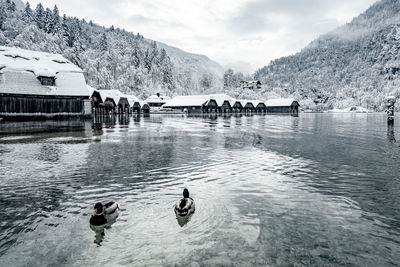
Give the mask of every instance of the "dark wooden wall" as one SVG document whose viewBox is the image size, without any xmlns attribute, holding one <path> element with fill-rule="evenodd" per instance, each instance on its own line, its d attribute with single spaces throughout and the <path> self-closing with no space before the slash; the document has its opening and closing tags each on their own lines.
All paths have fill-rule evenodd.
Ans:
<svg viewBox="0 0 400 267">
<path fill-rule="evenodd" d="M 267 112 L 274 113 L 288 113 L 293 112 L 297 113 L 298 111 L 298 106 L 296 105 L 291 105 L 293 106 L 276 107 L 267 107 Z"/>
<path fill-rule="evenodd" d="M 15 95 L 4 94 L 0 94 L 0 113 L 32 114 L 33 113 L 44 113 L 48 114 L 57 113 L 84 113 L 84 103 L 82 98 L 76 97 L 41 96 Z"/>
</svg>

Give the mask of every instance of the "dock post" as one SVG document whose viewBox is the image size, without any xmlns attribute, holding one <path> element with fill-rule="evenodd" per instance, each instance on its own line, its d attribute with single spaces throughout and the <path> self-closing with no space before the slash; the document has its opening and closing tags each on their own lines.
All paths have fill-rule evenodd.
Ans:
<svg viewBox="0 0 400 267">
<path fill-rule="evenodd" d="M 393 124 L 394 122 L 394 106 L 396 102 L 396 98 L 394 96 L 390 96 L 386 98 L 386 108 L 387 106 L 386 112 L 388 117 L 387 118 L 388 124 Z"/>
</svg>

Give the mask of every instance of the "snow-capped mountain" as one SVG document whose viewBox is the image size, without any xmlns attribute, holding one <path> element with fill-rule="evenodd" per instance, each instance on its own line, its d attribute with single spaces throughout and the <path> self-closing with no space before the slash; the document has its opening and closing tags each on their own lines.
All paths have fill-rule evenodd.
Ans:
<svg viewBox="0 0 400 267">
<path fill-rule="evenodd" d="M 342 108 L 354 105 L 360 105 L 368 109 L 379 110 L 384 110 L 384 98 L 389 95 L 400 95 L 400 0 L 383 0 L 374 4 L 370 8 L 347 24 L 323 36 L 312 42 L 300 52 L 294 55 L 275 60 L 255 73 L 255 78 L 260 79 L 264 86 L 260 94 L 265 95 L 290 95 L 298 97 L 305 108 L 321 109 Z"/>
</svg>

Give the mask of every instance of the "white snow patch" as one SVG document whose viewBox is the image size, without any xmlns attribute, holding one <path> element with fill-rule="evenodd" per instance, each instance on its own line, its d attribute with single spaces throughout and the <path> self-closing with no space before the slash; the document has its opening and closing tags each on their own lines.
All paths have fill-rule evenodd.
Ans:
<svg viewBox="0 0 400 267">
<path fill-rule="evenodd" d="M 225 100 L 232 101 L 234 101 L 233 98 L 225 94 L 215 94 L 213 95 L 197 95 L 183 96 L 179 96 L 175 97 L 162 106 L 165 107 L 175 107 L 196 106 L 201 106 L 208 103 L 209 101 L 214 100 L 216 101 L 218 106 L 221 106 Z"/>
<path fill-rule="evenodd" d="M 21 94 L 44 95 L 75 96 L 89 96 L 82 70 L 64 58 L 60 55 L 33 51 L 10 47 L 0 46 L 0 67 L 3 77 L 0 81 L 0 93 Z M 51 77 L 56 79 L 55 86 L 43 86 L 37 77 Z"/>
<path fill-rule="evenodd" d="M 265 104 L 268 107 L 282 107 L 291 106 L 293 102 L 298 101 L 292 98 L 281 98 L 279 99 L 271 99 L 266 101 Z"/>
<path fill-rule="evenodd" d="M 137 102 L 138 103 L 140 103 L 139 97 L 138 99 L 136 96 L 132 95 L 125 95 L 126 99 L 127 97 L 128 102 L 131 107 Z"/>
<path fill-rule="evenodd" d="M 100 94 L 101 97 L 104 103 L 107 98 L 111 99 L 112 98 L 117 106 L 120 100 L 120 99 L 126 97 L 123 93 L 118 90 L 113 89 L 109 90 L 97 90 Z"/>
</svg>

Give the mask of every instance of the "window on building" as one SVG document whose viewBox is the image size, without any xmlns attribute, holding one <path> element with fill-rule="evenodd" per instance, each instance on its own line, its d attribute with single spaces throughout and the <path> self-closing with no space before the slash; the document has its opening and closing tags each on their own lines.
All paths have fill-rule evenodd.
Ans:
<svg viewBox="0 0 400 267">
<path fill-rule="evenodd" d="M 42 85 L 49 86 L 55 86 L 55 78 L 53 77 L 39 77 L 39 81 L 40 80 Z"/>
</svg>

